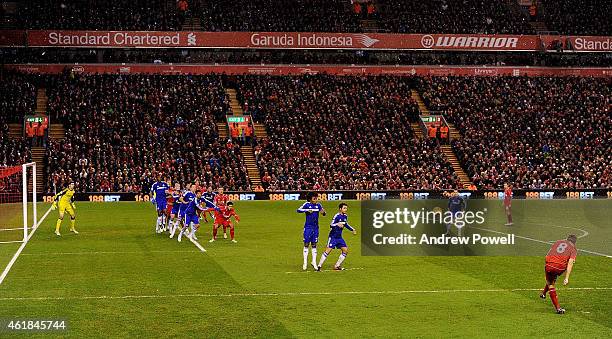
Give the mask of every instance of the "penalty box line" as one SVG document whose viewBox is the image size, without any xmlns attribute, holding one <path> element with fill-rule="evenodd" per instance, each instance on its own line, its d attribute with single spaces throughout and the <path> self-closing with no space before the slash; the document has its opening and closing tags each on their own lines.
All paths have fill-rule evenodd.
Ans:
<svg viewBox="0 0 612 339">
<path fill-rule="evenodd" d="M 343 295 L 390 295 L 413 294 L 441 294 L 464 293 L 483 293 L 506 292 L 541 291 L 541 288 L 518 288 L 514 289 L 458 289 L 436 290 L 410 290 L 388 291 L 349 291 L 327 292 L 287 292 L 249 293 L 207 294 L 179 294 L 157 295 L 135 295 L 113 296 L 109 295 L 93 296 L 55 297 L 51 296 L 45 297 L 1 297 L 0 301 L 42 301 L 65 300 L 109 300 L 142 299 L 194 298 L 215 298 L 258 297 L 312 296 Z M 603 291 L 612 291 L 612 287 L 579 287 L 575 288 L 563 288 L 562 291 L 590 291 L 594 290 Z"/>
<path fill-rule="evenodd" d="M 1 285 L 19 256 L 23 250 L 38 228 L 38 227 L 44 220 L 48 215 L 51 212 L 52 208 L 50 207 L 43 216 L 40 220 L 38 220 L 32 228 L 32 230 L 24 240 L 22 244 L 17 251 L 0 276 L 0 285 Z"/>
<path fill-rule="evenodd" d="M 515 237 L 518 238 L 531 241 L 550 245 L 554 244 L 554 242 L 552 241 L 545 241 L 528 237 L 518 235 L 514 234 Z M 610 255 L 593 251 L 585 250 L 586 249 L 576 248 L 577 251 L 595 255 L 610 258 L 612 258 L 612 255 Z M 506 235 L 510 235 L 510 233 L 502 232 L 484 228 L 482 228 L 476 227 L 472 226 L 467 227 L 470 228 L 489 232 Z"/>
</svg>

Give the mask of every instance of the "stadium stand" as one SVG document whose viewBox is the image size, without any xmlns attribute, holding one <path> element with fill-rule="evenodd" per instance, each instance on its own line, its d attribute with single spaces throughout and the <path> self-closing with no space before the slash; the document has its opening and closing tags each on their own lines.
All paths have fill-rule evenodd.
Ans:
<svg viewBox="0 0 612 339">
<path fill-rule="evenodd" d="M 94 75 L 82 75 L 66 74 L 53 80 L 54 84 L 48 88 L 51 120 L 62 121 L 68 133 L 62 142 L 52 141 L 47 151 L 49 184 L 46 191 L 51 191 L 66 184 L 71 179 L 79 179 L 81 191 L 127 191 L 148 192 L 152 178 L 156 173 L 169 174 L 183 184 L 197 179 L 203 185 L 223 186 L 230 190 L 250 190 L 239 147 L 218 138 L 215 119 L 223 119 L 229 107 L 218 76 Z"/>
<path fill-rule="evenodd" d="M 502 1 L 460 0 L 439 0 L 423 1 L 413 0 L 409 1 L 401 0 L 380 1 L 381 13 L 380 27 L 385 31 L 399 33 L 464 33 L 473 34 L 477 33 L 494 34 L 532 34 L 533 31 L 525 16 L 512 12 L 506 2 Z"/>
<path fill-rule="evenodd" d="M 153 30 L 172 31 L 181 29 L 181 22 L 179 18 L 179 11 L 173 2 L 161 0 L 66 0 L 60 1 L 48 0 L 19 1 L 16 17 L 16 24 L 18 28 L 27 29 L 70 29 L 93 30 Z"/>
<path fill-rule="evenodd" d="M 549 29 L 564 34 L 591 35 L 612 35 L 612 2 L 607 0 L 583 0 L 579 1 L 567 0 L 541 0 L 542 6 L 540 14 Z"/>
<path fill-rule="evenodd" d="M 410 121 L 417 119 L 418 107 L 410 97 L 410 79 L 398 77 L 339 77 L 324 75 L 304 75 L 291 77 L 245 76 L 238 78 L 239 98 L 243 103 L 245 113 L 252 115 L 254 120 L 265 124 L 269 138 L 261 141 L 257 159 L 264 187 L 269 191 L 323 189 L 447 189 L 460 187 L 459 180 L 435 143 L 417 139 L 410 128 Z"/>
<path fill-rule="evenodd" d="M 11 166 L 28 162 L 31 157 L 31 152 L 27 142 L 20 133 L 11 136 L 9 132 L 9 123 L 21 123 L 23 117 L 26 113 L 33 112 L 36 106 L 36 90 L 32 76 L 22 76 L 18 74 L 9 72 L 2 72 L 0 86 L 0 167 Z"/>
<path fill-rule="evenodd" d="M 460 131 L 464 138 L 452 142 L 453 149 L 478 188 L 501 188 L 506 181 L 518 188 L 612 188 L 612 146 L 609 141 L 609 133 L 611 125 L 612 93 L 609 79 L 584 78 L 512 77 L 434 77 L 421 80 L 424 101 L 431 110 L 441 111 Z"/>
<path fill-rule="evenodd" d="M 297 1 L 270 0 L 230 1 L 215 1 L 207 0 L 201 7 L 200 23 L 203 31 L 281 31 L 320 32 L 359 32 L 361 28 L 357 15 L 353 13 L 349 1 L 333 0 L 319 0 Z"/>
</svg>

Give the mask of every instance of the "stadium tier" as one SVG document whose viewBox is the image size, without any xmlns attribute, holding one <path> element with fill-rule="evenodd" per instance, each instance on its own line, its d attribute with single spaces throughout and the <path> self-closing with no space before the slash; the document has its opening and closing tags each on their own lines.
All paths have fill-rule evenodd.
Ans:
<svg viewBox="0 0 612 339">
<path fill-rule="evenodd" d="M 410 79 L 398 77 L 341 77 L 322 75 L 307 75 L 297 77 L 245 76 L 238 79 L 239 91 L 244 102 L 245 112 L 255 120 L 264 123 L 270 138 L 262 141 L 257 159 L 265 188 L 272 191 L 318 189 L 323 190 L 438 189 L 459 188 L 459 180 L 435 143 L 417 139 L 411 129 L 410 122 L 417 120 L 418 106 L 410 96 Z"/>
<path fill-rule="evenodd" d="M 543 8 L 541 15 L 549 30 L 558 32 L 562 34 L 597 35 L 612 35 L 612 2 L 607 0 L 583 0 L 579 1 L 567 0 L 542 0 Z"/>
<path fill-rule="evenodd" d="M 98 75 L 84 76 L 64 75 L 51 80 L 47 91 L 49 97 L 48 110 L 52 120 L 61 121 L 67 130 L 66 138 L 61 141 L 53 141 L 47 151 L 48 163 L 48 191 L 64 186 L 70 180 L 78 179 L 80 183 L 79 191 L 124 191 L 133 192 L 148 191 L 156 173 L 163 173 L 183 183 L 198 178 L 203 185 L 223 186 L 232 190 L 248 190 L 248 184 L 239 147 L 219 138 L 215 120 L 223 119 L 229 107 L 218 76 L 142 76 Z"/>
<path fill-rule="evenodd" d="M 533 189 L 546 188 L 612 188 L 612 146 L 609 141 L 611 125 L 612 93 L 609 79 L 566 77 L 562 78 L 538 77 L 432 77 L 420 79 L 424 101 L 431 110 L 439 111 L 460 130 L 463 137 L 453 141 L 452 146 L 474 183 L 480 188 L 501 188 L 505 182 L 511 182 L 517 188 Z"/>
<path fill-rule="evenodd" d="M 129 1 L 73 0 L 59 1 L 43 0 L 8 2 L 4 14 L 4 27 L 25 29 L 130 30 L 155 31 L 197 30 L 220 32 L 233 31 L 286 32 L 344 32 L 433 33 L 537 34 L 542 31 L 558 32 L 562 34 L 603 35 L 612 35 L 612 28 L 610 23 L 611 3 L 606 0 L 573 1 L 569 0 L 522 1 L 518 0 L 491 1 L 469 0 L 374 0 L 370 1 L 324 0 L 290 1 L 276 0 L 226 1 L 196 0 L 133 0 Z"/>
<path fill-rule="evenodd" d="M 62 124 L 66 131 L 65 139 L 51 139 L 46 150 L 45 190 L 51 193 L 71 180 L 78 180 L 80 191 L 146 192 L 156 173 L 166 173 L 182 183 L 197 180 L 204 185 L 223 186 L 232 191 L 256 190 L 253 181 L 258 175 L 248 171 L 241 146 L 253 146 L 257 172 L 266 191 L 315 190 L 442 190 L 462 187 L 457 174 L 437 141 L 424 139 L 415 124 L 422 109 L 439 112 L 457 128 L 460 137 L 451 142 L 460 164 L 477 188 L 498 190 L 506 182 L 512 182 L 516 188 L 606 188 L 612 186 L 610 147 L 605 138 L 610 128 L 610 78 L 548 77 L 486 77 L 342 76 L 324 75 L 279 76 L 259 75 L 230 76 L 222 75 L 90 75 L 71 72 L 44 77 L 6 72 L 2 87 L 3 165 L 22 163 L 30 157 L 30 146 L 21 138 L 8 138 L 7 123 L 11 117 L 33 110 L 37 86 L 45 86 L 48 98 L 47 111 L 52 122 Z M 265 129 L 247 142 L 219 136 L 219 129 L 236 105 Z M 421 92 L 425 108 L 420 107 L 413 90 Z M 226 90 L 231 88 L 238 90 L 232 104 Z"/>
<path fill-rule="evenodd" d="M 26 29 L 72 29 L 95 30 L 146 30 L 150 31 L 157 30 L 172 31 L 181 29 L 180 12 L 172 2 L 161 0 L 69 0 L 65 1 L 45 0 L 30 0 L 26 1 L 18 1 L 15 16 L 15 26 Z"/>
<path fill-rule="evenodd" d="M 381 25 L 385 31 L 401 33 L 465 33 L 504 34 L 530 34 L 534 32 L 525 16 L 519 11 L 512 12 L 511 1 L 452 0 L 415 1 L 390 0 L 386 1 L 380 1 L 382 14 Z"/>
</svg>

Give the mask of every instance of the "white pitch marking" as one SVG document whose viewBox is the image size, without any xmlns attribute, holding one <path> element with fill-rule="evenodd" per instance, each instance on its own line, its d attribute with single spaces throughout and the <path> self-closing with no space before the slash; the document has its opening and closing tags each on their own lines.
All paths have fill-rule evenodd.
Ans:
<svg viewBox="0 0 612 339">
<path fill-rule="evenodd" d="M 287 274 L 292 274 L 307 273 L 311 273 L 316 271 L 291 271 L 289 272 L 284 272 Z M 347 268 L 342 271 L 357 270 L 364 270 L 364 268 L 362 267 L 359 267 L 355 268 Z M 340 272 L 341 271 L 329 270 L 323 270 L 320 272 L 332 272 L 332 271 L 336 272 Z"/>
<path fill-rule="evenodd" d="M 24 239 L 22 244 L 17 251 L 0 276 L 0 286 L 4 280 L 12 267 L 23 250 L 38 228 L 38 227 L 44 220 L 51 211 L 53 209 L 50 207 L 40 220 L 32 227 L 32 231 L 28 235 L 26 239 Z"/>
<path fill-rule="evenodd" d="M 78 252 L 61 252 L 39 253 L 25 253 L 21 256 L 40 256 L 61 255 L 87 255 L 110 254 L 137 254 L 160 253 L 199 253 L 198 251 L 192 250 L 167 250 L 163 251 L 157 250 L 159 251 L 100 251 Z"/>
<path fill-rule="evenodd" d="M 515 237 L 545 244 L 554 244 L 554 242 L 552 241 L 545 241 L 527 237 L 521 236 L 514 234 Z M 587 253 L 605 257 L 610 258 L 612 258 L 612 255 L 605 254 L 597 252 L 585 250 L 583 249 L 577 248 L 577 251 L 579 251 Z M 468 228 L 481 230 L 505 235 L 510 235 L 510 233 L 507 233 L 488 229 L 471 226 Z"/>
<path fill-rule="evenodd" d="M 4 241 L 0 242 L 0 244 L 18 243 L 22 243 L 24 241 L 22 240 L 16 240 L 12 241 Z M 23 231 L 23 228 L 22 229 Z"/>
<path fill-rule="evenodd" d="M 570 229 L 579 231 L 583 233 L 582 235 L 578 236 L 578 238 L 583 238 L 589 235 L 589 232 L 583 229 L 573 227 L 561 226 L 547 224 L 543 224 L 532 222 L 524 222 L 522 221 L 519 223 L 524 224 L 540 226 L 546 226 L 560 228 Z"/>
<path fill-rule="evenodd" d="M 200 242 L 198 242 L 191 237 L 187 237 L 195 246 L 203 252 L 207 252 L 206 251 L 199 243 Z"/>
<path fill-rule="evenodd" d="M 432 290 L 409 290 L 387 291 L 348 291 L 326 292 L 280 292 L 246 293 L 210 294 L 182 294 L 160 295 L 133 295 L 113 296 L 109 295 L 93 296 L 57 297 L 6 297 L 0 298 L 0 301 L 37 301 L 60 300 L 96 300 L 139 299 L 185 298 L 241 297 L 258 297 L 275 296 L 279 297 L 288 296 L 336 295 L 387 295 L 410 294 L 433 294 L 440 293 L 444 294 L 459 293 L 482 293 L 505 292 L 541 291 L 541 288 L 518 288 L 516 289 L 464 289 Z M 563 291 L 569 291 L 598 290 L 605 291 L 612 290 L 612 287 L 583 287 L 579 288 L 563 288 Z"/>
</svg>

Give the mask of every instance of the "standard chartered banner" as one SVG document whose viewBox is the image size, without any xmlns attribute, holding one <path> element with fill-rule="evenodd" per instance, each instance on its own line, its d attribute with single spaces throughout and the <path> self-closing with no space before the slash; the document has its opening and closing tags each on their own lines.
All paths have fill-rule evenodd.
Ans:
<svg viewBox="0 0 612 339">
<path fill-rule="evenodd" d="M 513 203 L 511 208 L 512 224 L 508 223 L 505 206 L 502 202 L 489 200 L 458 199 L 459 203 L 458 207 L 449 204 L 449 199 L 431 199 L 427 200 L 364 201 L 361 204 L 361 227 L 362 255 L 372 256 L 544 256 L 556 240 L 564 239 L 570 234 L 575 234 L 579 239 L 577 246 L 582 255 L 609 255 L 609 244 L 612 239 L 612 225 L 604 225 L 611 215 L 609 202 L 604 200 L 579 203 L 579 210 L 550 205 L 550 202 L 522 200 L 518 203 Z M 592 222 L 575 224 L 577 212 L 586 216 Z"/>
</svg>

